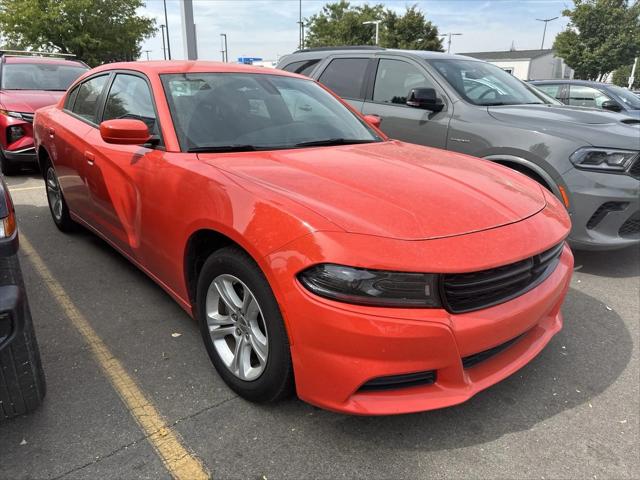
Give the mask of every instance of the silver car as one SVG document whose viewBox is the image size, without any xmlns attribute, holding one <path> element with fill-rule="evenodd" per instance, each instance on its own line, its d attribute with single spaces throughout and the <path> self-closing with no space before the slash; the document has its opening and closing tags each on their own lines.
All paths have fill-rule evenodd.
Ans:
<svg viewBox="0 0 640 480">
<path fill-rule="evenodd" d="M 570 239 L 572 246 L 579 249 L 616 249 L 640 243 L 640 120 L 609 112 L 564 105 L 492 64 L 467 57 L 424 51 L 409 51 L 359 47 L 335 49 L 322 48 L 296 52 L 281 59 L 278 68 L 303 74 L 320 81 L 346 100 L 363 114 L 381 116 L 383 129 L 391 138 L 465 153 L 506 165 L 538 181 L 561 199 L 572 216 L 573 228 Z"/>
</svg>

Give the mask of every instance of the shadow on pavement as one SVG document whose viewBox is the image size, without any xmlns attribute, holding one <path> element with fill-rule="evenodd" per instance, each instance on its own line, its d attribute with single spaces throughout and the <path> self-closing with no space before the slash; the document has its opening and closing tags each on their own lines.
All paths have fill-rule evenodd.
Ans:
<svg viewBox="0 0 640 480">
<path fill-rule="evenodd" d="M 640 244 L 620 250 L 608 251 L 574 251 L 575 263 L 577 271 L 588 274 L 618 278 L 628 278 L 640 275 Z"/>
</svg>

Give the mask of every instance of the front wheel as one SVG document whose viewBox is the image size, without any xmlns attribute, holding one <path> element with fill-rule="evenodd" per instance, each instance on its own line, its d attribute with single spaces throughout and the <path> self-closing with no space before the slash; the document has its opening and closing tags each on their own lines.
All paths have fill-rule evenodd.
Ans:
<svg viewBox="0 0 640 480">
<path fill-rule="evenodd" d="M 48 203 L 52 218 L 57 228 L 64 232 L 69 232 L 74 230 L 76 226 L 75 222 L 71 219 L 68 208 L 59 184 L 55 170 L 51 164 L 47 164 L 44 176 Z"/>
<path fill-rule="evenodd" d="M 277 302 L 266 279 L 257 265 L 246 253 L 236 247 L 228 247 L 217 251 L 207 259 L 200 274 L 197 290 L 197 314 L 204 342 L 211 360 L 219 374 L 231 389 L 247 400 L 258 402 L 269 402 L 281 399 L 289 395 L 293 388 L 293 377 L 288 338 Z"/>
</svg>

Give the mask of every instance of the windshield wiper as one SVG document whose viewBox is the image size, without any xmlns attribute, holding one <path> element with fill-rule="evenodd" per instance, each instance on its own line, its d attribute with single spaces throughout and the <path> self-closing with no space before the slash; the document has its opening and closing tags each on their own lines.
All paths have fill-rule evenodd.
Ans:
<svg viewBox="0 0 640 480">
<path fill-rule="evenodd" d="M 303 142 L 295 144 L 295 147 L 302 147 L 325 146 L 343 145 L 373 143 L 377 140 L 367 139 L 369 140 L 361 139 L 333 138 L 330 139 Z"/>
<path fill-rule="evenodd" d="M 207 146 L 190 147 L 187 151 L 189 153 L 208 153 L 231 152 L 237 152 L 256 151 L 261 149 L 253 145 L 245 144 L 238 144 L 236 145 Z"/>
</svg>

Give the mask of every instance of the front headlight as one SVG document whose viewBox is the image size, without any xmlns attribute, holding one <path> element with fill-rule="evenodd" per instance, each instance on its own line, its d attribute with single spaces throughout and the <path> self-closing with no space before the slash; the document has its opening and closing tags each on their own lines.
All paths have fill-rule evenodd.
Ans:
<svg viewBox="0 0 640 480">
<path fill-rule="evenodd" d="M 23 117 L 21 113 L 19 112 L 8 111 L 6 110 L 0 109 L 0 114 L 8 116 L 14 118 L 19 119 L 23 119 Z"/>
<path fill-rule="evenodd" d="M 638 156 L 638 151 L 589 147 L 579 149 L 571 155 L 570 160 L 578 169 L 590 170 L 604 172 L 625 172 Z"/>
<path fill-rule="evenodd" d="M 438 290 L 438 279 L 437 275 L 430 274 L 376 270 L 371 270 L 333 264 L 318 264 L 299 273 L 298 278 L 302 285 L 316 295 L 346 303 L 386 307 L 417 308 L 433 308 L 442 307 Z"/>
</svg>

